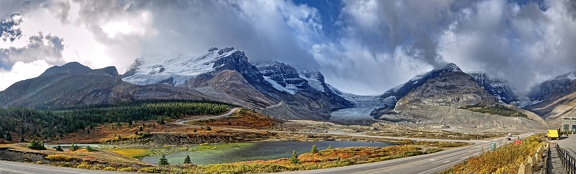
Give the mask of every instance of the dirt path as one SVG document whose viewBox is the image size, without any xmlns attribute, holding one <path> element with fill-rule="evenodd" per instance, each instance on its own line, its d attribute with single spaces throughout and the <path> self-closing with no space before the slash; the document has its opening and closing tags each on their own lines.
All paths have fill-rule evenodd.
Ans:
<svg viewBox="0 0 576 174">
<path fill-rule="evenodd" d="M 214 116 L 210 116 L 198 118 L 194 118 L 180 119 L 175 121 L 175 124 L 180 125 L 187 125 L 186 122 L 195 121 L 208 120 L 213 119 L 217 119 L 227 117 L 231 115 L 235 112 L 241 109 L 239 108 L 234 108 L 224 114 Z"/>
</svg>

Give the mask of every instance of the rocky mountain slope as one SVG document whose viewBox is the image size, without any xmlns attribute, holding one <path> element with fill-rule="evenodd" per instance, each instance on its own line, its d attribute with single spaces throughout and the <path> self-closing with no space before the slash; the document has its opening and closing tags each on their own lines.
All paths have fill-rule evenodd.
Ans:
<svg viewBox="0 0 576 174">
<path fill-rule="evenodd" d="M 554 125 L 559 125 L 563 116 L 572 117 L 576 116 L 576 72 L 572 72 L 558 76 L 553 79 L 545 81 L 531 88 L 531 90 L 528 94 L 528 98 L 532 101 L 532 105 L 525 107 L 528 109 L 540 115 Z"/>
<path fill-rule="evenodd" d="M 258 110 L 281 119 L 299 119 L 328 120 L 330 111 L 353 106 L 353 104 L 341 97 L 325 82 L 322 74 L 315 70 L 303 68 L 295 68 L 285 64 L 274 62 L 259 65 L 262 70 L 249 62 L 245 53 L 233 48 L 211 48 L 206 54 L 196 57 L 179 54 L 160 56 L 147 56 L 137 59 L 124 75 L 119 75 L 115 67 L 110 67 L 94 70 L 75 62 L 50 68 L 44 73 L 38 77 L 16 83 L 0 93 L 0 106 L 15 106 L 41 108 L 68 107 L 102 104 L 139 100 L 160 100 L 165 99 L 204 100 L 224 102 Z"/>
<path fill-rule="evenodd" d="M 491 95 L 485 90 L 479 86 L 471 76 L 463 72 L 457 68 L 451 68 L 453 71 L 448 71 L 426 81 L 420 86 L 416 88 L 400 99 L 396 104 L 395 109 L 400 110 L 411 108 L 417 109 L 420 106 L 450 106 L 456 108 L 471 105 L 495 105 L 497 101 L 495 97 Z"/>
<path fill-rule="evenodd" d="M 385 94 L 380 95 L 379 99 L 385 104 L 383 109 L 393 109 L 395 106 L 397 101 L 401 98 L 405 96 L 413 90 L 421 86 L 426 82 L 431 79 L 435 78 L 443 74 L 452 72 L 461 71 L 457 65 L 451 63 L 440 69 L 435 69 L 427 73 L 420 75 L 416 76 L 405 83 L 389 90 L 384 93 Z"/>
<path fill-rule="evenodd" d="M 72 62 L 61 66 L 51 67 L 38 77 L 18 82 L 12 85 L 5 90 L 0 92 L 0 106 L 12 106 L 42 108 L 56 108 L 102 104 L 108 104 L 117 102 L 154 99 L 176 99 L 199 100 L 208 100 L 210 98 L 194 90 L 183 90 L 166 87 L 162 85 L 147 85 L 141 86 L 123 82 L 118 74 L 116 68 L 110 67 L 93 70 L 76 62 Z"/>
<path fill-rule="evenodd" d="M 165 84 L 171 86 L 197 90 L 211 96 L 215 96 L 218 100 L 260 110 L 265 113 L 284 119 L 308 119 L 327 120 L 331 110 L 353 106 L 350 102 L 333 93 L 325 82 L 322 74 L 314 70 L 302 68 L 295 68 L 286 64 L 275 62 L 271 62 L 255 65 L 250 63 L 245 53 L 233 48 L 211 48 L 206 54 L 197 57 L 178 55 L 159 56 L 164 59 L 160 61 L 158 56 L 138 58 L 130 69 L 124 76 L 123 80 L 135 84 Z"/>
<path fill-rule="evenodd" d="M 479 129 L 513 127 L 518 128 L 525 126 L 543 126 L 543 122 L 539 120 L 536 121 L 521 117 L 510 117 L 474 112 L 462 108 L 470 106 L 497 107 L 495 106 L 509 107 L 513 110 L 520 109 L 511 105 L 505 105 L 499 102 L 499 98 L 488 91 L 485 86 L 480 86 L 478 80 L 463 72 L 459 67 L 454 64 L 449 64 L 444 67 L 416 77 L 402 85 L 390 90 L 380 97 L 381 100 L 396 101 L 392 107 L 388 104 L 372 113 L 375 118 L 395 122 L 435 125 L 443 125 L 454 128 L 467 129 Z"/>
<path fill-rule="evenodd" d="M 419 87 L 423 84 L 430 79 L 435 78 L 441 75 L 446 73 L 457 72 L 462 72 L 462 70 L 456 65 L 452 63 L 448 63 L 445 67 L 433 70 L 427 73 L 420 75 L 416 76 L 405 83 L 389 90 L 384 93 L 385 94 L 380 95 L 379 100 L 385 104 L 385 108 L 392 109 L 396 104 L 398 100 L 406 95 L 414 89 Z M 489 76 L 485 73 L 481 72 L 477 72 L 473 73 L 467 73 L 472 77 L 479 86 L 494 96 L 500 101 L 508 104 L 513 102 L 518 101 L 518 97 L 508 82 L 502 79 L 494 78 Z"/>
<path fill-rule="evenodd" d="M 569 94 L 576 90 L 576 72 L 571 72 L 566 74 L 560 75 L 553 79 L 545 81 L 532 87 L 527 96 L 530 100 L 535 101 L 551 100 L 559 98 L 562 96 Z"/>
</svg>

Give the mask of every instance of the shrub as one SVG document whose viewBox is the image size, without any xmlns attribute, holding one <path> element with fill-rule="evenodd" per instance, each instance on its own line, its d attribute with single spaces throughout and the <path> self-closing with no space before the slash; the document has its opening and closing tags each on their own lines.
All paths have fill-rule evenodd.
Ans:
<svg viewBox="0 0 576 174">
<path fill-rule="evenodd" d="M 33 140 L 30 142 L 30 146 L 29 144 L 28 148 L 36 150 L 46 150 L 46 149 L 43 142 L 41 141 L 37 141 Z"/>
<path fill-rule="evenodd" d="M 137 169 L 130 167 L 125 167 L 127 168 L 122 168 L 118 169 L 118 171 L 127 172 L 132 172 L 139 171 Z"/>
<path fill-rule="evenodd" d="M 79 149 L 80 149 L 80 147 L 74 144 L 72 144 L 69 149 L 71 151 L 75 151 Z"/>
<path fill-rule="evenodd" d="M 85 169 L 89 169 L 93 167 L 91 165 L 86 162 L 82 162 L 82 163 L 76 166 L 76 168 Z"/>
<path fill-rule="evenodd" d="M 496 149 L 495 151 L 487 152 L 483 153 L 478 156 L 470 158 L 463 163 L 458 164 L 451 169 L 450 169 L 443 173 L 517 173 L 520 163 L 526 160 L 526 156 L 532 156 L 536 151 L 542 144 L 539 136 L 532 136 L 525 139 L 522 144 L 518 145 L 511 144 L 505 145 Z"/>
<path fill-rule="evenodd" d="M 98 164 L 97 164 L 93 166 L 89 169 L 94 170 L 103 170 L 104 168 L 102 165 Z"/>
<path fill-rule="evenodd" d="M 146 168 L 142 168 L 137 171 L 140 173 L 159 173 L 163 172 L 163 170 L 159 168 L 155 167 L 148 167 Z"/>
<path fill-rule="evenodd" d="M 104 170 L 109 171 L 117 171 L 116 168 L 112 167 L 105 167 Z"/>
<path fill-rule="evenodd" d="M 430 148 L 432 149 L 428 149 L 423 153 L 427 154 L 434 153 L 442 151 L 442 149 L 438 148 Z"/>
<path fill-rule="evenodd" d="M 57 151 L 63 151 L 63 150 L 59 144 L 55 149 Z"/>
<path fill-rule="evenodd" d="M 98 151 L 90 146 L 87 146 L 86 148 L 89 152 L 93 152 Z"/>
<path fill-rule="evenodd" d="M 48 155 L 44 158 L 51 161 L 71 161 L 72 158 L 69 156 L 61 154 L 50 154 L 52 155 Z"/>
</svg>

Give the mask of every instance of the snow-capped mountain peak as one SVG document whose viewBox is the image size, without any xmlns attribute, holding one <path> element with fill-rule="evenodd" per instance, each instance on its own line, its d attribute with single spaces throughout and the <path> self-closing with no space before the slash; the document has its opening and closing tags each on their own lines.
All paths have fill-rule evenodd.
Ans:
<svg viewBox="0 0 576 174">
<path fill-rule="evenodd" d="M 519 100 L 518 96 L 515 93 L 515 92 L 511 86 L 508 81 L 501 79 L 493 77 L 483 72 L 472 72 L 467 74 L 473 77 L 478 85 L 484 89 L 497 98 L 500 102 L 509 103 L 515 102 Z"/>
<path fill-rule="evenodd" d="M 555 77 L 557 78 L 554 79 L 559 80 L 565 79 L 572 80 L 576 80 L 576 72 L 570 72 L 565 74 Z"/>
<path fill-rule="evenodd" d="M 452 63 L 449 63 L 447 64 L 443 67 L 441 68 L 435 69 L 432 71 L 436 71 L 451 72 L 462 72 L 462 71 L 456 64 Z"/>
<path fill-rule="evenodd" d="M 295 68 L 289 65 L 275 61 L 271 61 L 256 65 L 262 74 L 265 80 L 271 84 L 275 88 L 280 91 L 284 91 L 291 94 L 296 94 L 297 91 L 301 90 L 306 89 L 308 85 L 306 80 L 300 77 L 300 76 Z"/>
<path fill-rule="evenodd" d="M 571 80 L 575 80 L 576 78 L 575 72 L 572 72 L 566 77 Z"/>
<path fill-rule="evenodd" d="M 230 47 L 221 49 L 215 48 L 210 48 L 207 53 L 200 56 L 190 56 L 179 53 L 175 53 L 162 55 L 147 55 L 135 60 L 131 67 L 124 76 L 123 80 L 135 84 L 141 85 L 161 83 L 176 86 L 185 84 L 188 80 L 197 76 L 203 74 L 213 71 L 217 68 L 216 61 L 223 58 L 228 57 L 241 51 L 234 48 Z"/>
<path fill-rule="evenodd" d="M 287 92 L 291 94 L 294 94 L 299 91 L 308 90 L 315 90 L 319 92 L 326 92 L 325 87 L 324 76 L 317 70 L 305 67 L 294 67 L 287 64 L 282 63 L 275 61 L 270 61 L 256 65 L 260 71 L 263 75 L 266 81 L 273 85 L 278 90 Z"/>
<path fill-rule="evenodd" d="M 308 84 L 313 88 L 321 92 L 325 92 L 323 84 L 324 84 L 324 77 L 318 70 L 305 67 L 296 67 L 296 69 L 300 77 L 308 81 Z"/>
</svg>

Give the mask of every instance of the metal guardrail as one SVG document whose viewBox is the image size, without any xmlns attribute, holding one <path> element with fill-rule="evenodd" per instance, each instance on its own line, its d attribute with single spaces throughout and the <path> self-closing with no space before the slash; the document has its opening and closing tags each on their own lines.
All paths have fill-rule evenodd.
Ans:
<svg viewBox="0 0 576 174">
<path fill-rule="evenodd" d="M 557 143 L 556 145 L 556 149 L 563 165 L 568 173 L 571 174 L 576 174 L 576 158 L 572 157 L 565 149 L 560 148 L 560 147 Z"/>
</svg>

